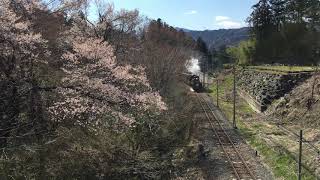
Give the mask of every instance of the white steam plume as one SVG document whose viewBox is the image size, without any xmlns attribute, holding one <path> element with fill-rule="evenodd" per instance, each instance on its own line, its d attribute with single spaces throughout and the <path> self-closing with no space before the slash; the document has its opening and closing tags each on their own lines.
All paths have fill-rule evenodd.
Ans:
<svg viewBox="0 0 320 180">
<path fill-rule="evenodd" d="M 191 73 L 197 75 L 199 75 L 201 73 L 200 70 L 199 59 L 193 57 L 188 61 L 186 67 L 187 65 L 187 70 Z"/>
</svg>

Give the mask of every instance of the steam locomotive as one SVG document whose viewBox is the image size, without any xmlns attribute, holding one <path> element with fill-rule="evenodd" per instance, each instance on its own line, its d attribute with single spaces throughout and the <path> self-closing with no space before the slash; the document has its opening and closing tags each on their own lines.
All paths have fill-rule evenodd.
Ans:
<svg viewBox="0 0 320 180">
<path fill-rule="evenodd" d="M 190 75 L 189 78 L 189 84 L 195 92 L 199 93 L 200 92 L 203 90 L 203 86 L 201 82 L 200 81 L 200 77 L 196 75 Z"/>
</svg>

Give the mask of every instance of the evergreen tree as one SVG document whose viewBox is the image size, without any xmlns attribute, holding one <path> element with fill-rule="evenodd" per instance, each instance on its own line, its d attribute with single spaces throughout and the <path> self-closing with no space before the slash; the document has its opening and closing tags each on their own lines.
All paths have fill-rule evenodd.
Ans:
<svg viewBox="0 0 320 180">
<path fill-rule="evenodd" d="M 196 45 L 196 50 L 197 50 L 201 53 L 200 66 L 202 72 L 206 72 L 207 70 L 209 53 L 207 45 L 200 36 L 197 40 Z"/>
<path fill-rule="evenodd" d="M 310 0 L 306 2 L 308 3 L 308 4 L 306 8 L 306 18 L 309 22 L 310 23 L 310 27 L 314 29 L 316 28 L 320 28 L 320 1 L 318 0 Z M 320 31 L 320 29 L 317 30 Z"/>
<path fill-rule="evenodd" d="M 223 45 L 219 47 L 216 53 L 216 55 L 215 55 L 221 64 L 233 63 L 233 60 L 231 59 L 226 51 L 227 51 L 227 47 L 224 45 Z"/>
<path fill-rule="evenodd" d="M 308 0 L 290 0 L 288 1 L 288 5 L 287 7 L 289 20 L 292 22 L 298 23 L 302 23 L 304 22 L 303 18 L 305 17 L 307 9 L 307 1 L 310 1 Z"/>
<path fill-rule="evenodd" d="M 286 0 L 270 0 L 270 3 L 272 15 L 273 16 L 272 20 L 273 26 L 274 24 L 279 32 L 283 26 L 286 22 Z"/>
<path fill-rule="evenodd" d="M 259 2 L 252 7 L 253 9 L 253 11 L 248 19 L 248 21 L 250 24 L 252 28 L 252 31 L 256 36 L 258 40 L 262 39 L 267 37 L 270 31 L 271 28 L 272 30 L 272 21 L 273 19 L 272 12 L 270 4 L 268 0 L 259 0 Z"/>
<path fill-rule="evenodd" d="M 200 36 L 197 40 L 197 47 L 196 47 L 198 51 L 199 51 L 204 54 L 208 54 L 208 48 L 206 44 Z"/>
<path fill-rule="evenodd" d="M 252 36 L 256 38 L 255 48 L 254 52 L 255 62 L 266 63 L 275 62 L 279 63 L 300 64 L 310 64 L 315 63 L 316 57 L 314 52 L 317 52 L 319 48 L 320 0 L 259 0 L 259 2 L 252 7 L 253 11 L 248 19 L 251 26 L 251 30 Z"/>
</svg>

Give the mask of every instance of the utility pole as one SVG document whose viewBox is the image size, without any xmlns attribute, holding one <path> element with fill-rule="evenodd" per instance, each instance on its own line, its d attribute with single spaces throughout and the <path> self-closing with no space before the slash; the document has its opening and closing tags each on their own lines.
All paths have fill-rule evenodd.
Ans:
<svg viewBox="0 0 320 180">
<path fill-rule="evenodd" d="M 219 109 L 219 80 L 217 76 L 216 83 L 216 92 L 217 96 L 216 97 L 217 106 Z"/>
<path fill-rule="evenodd" d="M 205 72 L 203 72 L 203 88 L 205 88 Z"/>
<path fill-rule="evenodd" d="M 205 75 L 206 67 L 206 63 L 204 64 L 203 73 L 203 88 L 205 88 Z"/>
<path fill-rule="evenodd" d="M 236 68 L 234 63 L 233 70 L 234 79 L 233 84 L 233 128 L 236 129 L 237 129 L 236 120 Z"/>
<path fill-rule="evenodd" d="M 302 169 L 302 148 L 303 136 L 303 132 L 304 131 L 300 130 L 300 134 L 299 147 L 299 154 L 298 169 L 298 180 L 301 180 L 302 174 L 301 175 Z"/>
</svg>

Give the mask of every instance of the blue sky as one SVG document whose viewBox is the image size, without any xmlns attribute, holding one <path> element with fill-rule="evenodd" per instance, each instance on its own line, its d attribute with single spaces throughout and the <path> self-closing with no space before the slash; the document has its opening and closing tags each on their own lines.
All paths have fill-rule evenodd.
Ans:
<svg viewBox="0 0 320 180">
<path fill-rule="evenodd" d="M 117 10 L 122 8 L 130 10 L 134 9 L 138 9 L 142 14 L 147 16 L 153 19 L 161 18 L 171 26 L 185 28 L 195 30 L 215 29 L 230 28 L 237 28 L 241 27 L 246 26 L 245 21 L 249 14 L 250 14 L 252 5 L 256 3 L 259 0 L 106 0 L 109 2 L 113 2 Z"/>
</svg>

